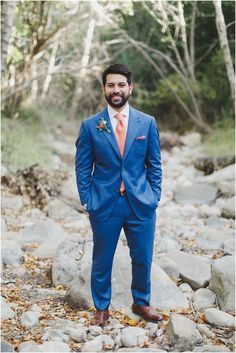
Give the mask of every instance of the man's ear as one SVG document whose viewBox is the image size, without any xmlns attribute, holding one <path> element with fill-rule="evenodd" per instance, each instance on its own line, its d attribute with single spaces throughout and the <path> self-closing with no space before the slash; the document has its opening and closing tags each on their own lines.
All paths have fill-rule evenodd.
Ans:
<svg viewBox="0 0 236 353">
<path fill-rule="evenodd" d="M 133 87 L 134 89 L 132 82 L 129 86 L 129 89 L 131 95 L 133 91 Z"/>
</svg>

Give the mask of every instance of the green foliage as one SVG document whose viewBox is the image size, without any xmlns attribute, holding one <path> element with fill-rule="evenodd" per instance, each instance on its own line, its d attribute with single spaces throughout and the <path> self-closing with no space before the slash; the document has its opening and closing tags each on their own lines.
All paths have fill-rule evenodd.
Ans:
<svg viewBox="0 0 236 353">
<path fill-rule="evenodd" d="M 227 156 L 233 156 L 235 153 L 235 128 L 234 121 L 230 118 L 223 118 L 225 119 L 218 120 L 216 124 L 214 124 L 214 129 L 212 133 L 206 137 L 203 146 L 203 148 L 207 155 L 214 157 Z"/>
<path fill-rule="evenodd" d="M 199 72 L 199 80 L 201 89 L 201 93 L 203 98 L 204 103 L 205 111 L 207 118 L 210 123 L 217 122 L 220 112 L 223 117 L 226 115 L 233 119 L 233 107 L 229 83 L 227 79 L 227 74 L 222 51 L 219 48 L 211 57 L 207 69 L 203 72 Z"/>
<path fill-rule="evenodd" d="M 17 119 L 10 119 L 5 116 L 2 116 L 2 162 L 7 165 L 10 171 L 15 171 L 18 169 L 24 168 L 33 164 L 37 163 L 44 167 L 50 167 L 50 159 L 52 155 L 52 149 L 49 147 L 45 138 L 45 134 L 55 129 L 60 120 L 64 117 L 63 113 L 56 110 L 48 110 L 47 107 L 41 107 L 36 105 L 23 108 L 19 111 L 19 115 Z"/>
</svg>

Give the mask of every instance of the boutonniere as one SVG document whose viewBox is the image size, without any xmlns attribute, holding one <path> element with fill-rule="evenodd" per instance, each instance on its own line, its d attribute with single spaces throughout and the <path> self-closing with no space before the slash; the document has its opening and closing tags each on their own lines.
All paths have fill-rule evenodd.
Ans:
<svg viewBox="0 0 236 353">
<path fill-rule="evenodd" d="M 98 123 L 96 127 L 100 132 L 104 130 L 108 133 L 109 133 L 111 132 L 108 127 L 107 121 L 103 118 L 98 122 Z"/>
</svg>

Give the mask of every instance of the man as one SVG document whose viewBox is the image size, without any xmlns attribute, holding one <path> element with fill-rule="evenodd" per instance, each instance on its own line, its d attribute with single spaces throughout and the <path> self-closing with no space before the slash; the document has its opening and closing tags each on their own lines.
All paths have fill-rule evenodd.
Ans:
<svg viewBox="0 0 236 353">
<path fill-rule="evenodd" d="M 91 278 L 91 291 L 96 310 L 94 316 L 94 323 L 101 326 L 105 325 L 109 317 L 109 306 L 111 298 L 111 275 L 113 258 L 122 227 L 126 236 L 132 262 L 132 280 L 131 289 L 134 302 L 132 306 L 132 311 L 150 321 L 161 321 L 162 317 L 150 306 L 150 279 L 156 218 L 155 211 L 160 201 L 162 173 L 158 130 L 154 118 L 139 111 L 128 105 L 128 101 L 133 89 L 133 85 L 131 81 L 131 73 L 125 65 L 113 64 L 105 70 L 102 77 L 103 83 L 103 92 L 108 105 L 103 111 L 83 120 L 78 138 L 76 142 L 76 173 L 77 185 L 82 205 L 86 205 L 93 233 L 93 252 Z"/>
</svg>

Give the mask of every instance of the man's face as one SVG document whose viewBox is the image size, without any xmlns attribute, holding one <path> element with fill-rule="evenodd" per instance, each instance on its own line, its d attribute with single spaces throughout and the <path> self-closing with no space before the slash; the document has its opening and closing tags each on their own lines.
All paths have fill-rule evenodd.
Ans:
<svg viewBox="0 0 236 353">
<path fill-rule="evenodd" d="M 106 82 L 104 87 L 103 85 L 103 93 L 104 91 L 106 101 L 114 108 L 119 108 L 123 107 L 128 100 L 131 93 L 132 93 L 133 87 L 132 83 L 129 85 L 125 76 L 118 74 L 108 74 L 106 77 Z"/>
</svg>

